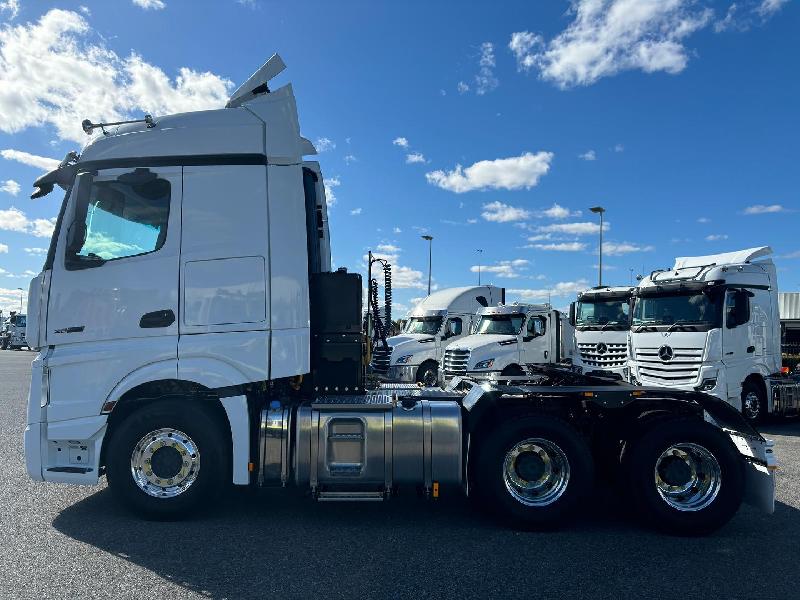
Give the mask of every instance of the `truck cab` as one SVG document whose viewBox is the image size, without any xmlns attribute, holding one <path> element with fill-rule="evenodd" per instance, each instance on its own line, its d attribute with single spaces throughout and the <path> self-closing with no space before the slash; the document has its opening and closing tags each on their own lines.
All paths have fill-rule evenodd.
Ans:
<svg viewBox="0 0 800 600">
<path fill-rule="evenodd" d="M 580 293 L 576 302 L 570 306 L 570 322 L 574 325 L 578 354 L 576 362 L 586 371 L 608 371 L 628 380 L 627 338 L 630 325 L 631 298 L 633 287 L 595 287 Z"/>
<path fill-rule="evenodd" d="M 776 269 L 769 257 L 770 247 L 760 247 L 717 255 L 677 258 L 672 269 L 654 272 L 642 280 L 635 290 L 630 336 L 630 375 L 632 383 L 663 386 L 681 390 L 694 390 L 713 395 L 730 403 L 752 422 L 766 414 L 796 410 L 796 393 L 787 388 L 788 382 L 780 376 L 781 362 Z M 787 405 L 786 394 L 795 399 Z"/>
<path fill-rule="evenodd" d="M 475 315 L 480 308 L 498 304 L 504 300 L 504 289 L 493 286 L 476 286 L 443 289 L 435 292 L 424 299 L 409 313 L 405 326 L 400 334 L 387 339 L 388 350 L 378 345 L 374 351 L 371 364 L 373 372 L 384 376 L 388 381 L 422 383 L 429 386 L 435 385 L 439 377 L 439 371 L 446 345 L 468 334 L 475 321 Z"/>
<path fill-rule="evenodd" d="M 565 315 L 547 304 L 514 304 L 480 308 L 470 335 L 447 345 L 444 357 L 444 377 L 445 383 L 456 376 L 487 376 L 491 374 L 522 375 L 525 365 L 557 363 L 565 359 L 573 359 L 575 355 L 574 332 Z"/>
<path fill-rule="evenodd" d="M 12 311 L 9 316 L 0 329 L 0 348 L 5 349 L 20 349 L 28 345 L 26 339 L 27 316 L 21 313 Z"/>
</svg>

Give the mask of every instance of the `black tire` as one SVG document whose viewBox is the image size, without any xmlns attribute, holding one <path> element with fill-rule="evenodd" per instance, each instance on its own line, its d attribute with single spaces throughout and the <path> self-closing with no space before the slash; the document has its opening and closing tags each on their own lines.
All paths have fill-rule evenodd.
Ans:
<svg viewBox="0 0 800 600">
<path fill-rule="evenodd" d="M 435 386 L 438 380 L 438 364 L 433 361 L 426 361 L 421 364 L 416 373 L 416 382 L 421 383 L 429 387 L 431 386 Z"/>
<path fill-rule="evenodd" d="M 766 396 L 762 387 L 752 380 L 743 382 L 741 395 L 742 409 L 742 414 L 748 422 L 752 424 L 757 423 L 763 419 L 766 411 Z"/>
<path fill-rule="evenodd" d="M 744 487 L 744 465 L 735 447 L 726 434 L 712 425 L 698 419 L 670 419 L 653 425 L 626 447 L 623 463 L 627 486 L 633 506 L 645 523 L 668 533 L 691 536 L 711 533 L 726 524 L 738 510 L 742 500 Z M 698 495 L 671 499 L 683 508 L 671 504 L 660 492 L 656 477 L 662 477 L 662 485 L 672 484 L 677 487 L 689 482 L 691 478 L 679 457 L 681 452 L 689 448 L 691 452 L 700 452 L 697 447 L 710 454 L 716 462 L 718 472 L 713 467 L 713 463 L 702 463 L 696 483 L 690 489 Z M 663 456 L 676 444 L 680 454 Z M 677 470 L 670 475 L 670 460 L 677 464 Z M 713 481 L 719 482 L 715 494 L 710 491 Z M 701 493 L 708 481 L 709 491 Z M 696 498 L 692 506 L 691 498 Z"/>
<path fill-rule="evenodd" d="M 474 470 L 474 495 L 484 508 L 511 527 L 524 530 L 539 530 L 556 528 L 566 522 L 580 502 L 590 490 L 593 482 L 593 460 L 588 446 L 580 434 L 564 421 L 545 415 L 510 416 L 493 429 L 479 447 Z M 528 440 L 539 440 L 553 445 L 563 453 L 568 465 L 568 477 L 560 494 L 547 503 L 527 504 L 512 490 L 514 485 L 506 481 L 506 460 L 519 445 Z M 519 464 L 520 454 L 514 459 L 513 469 L 518 477 L 525 481 Z M 543 463 L 532 467 L 540 468 Z"/>
<path fill-rule="evenodd" d="M 2 339 L 4 340 L 0 341 L 0 349 L 5 350 L 8 348 L 8 340 L 6 339 Z"/>
<path fill-rule="evenodd" d="M 146 405 L 132 413 L 114 428 L 106 450 L 106 471 L 109 487 L 117 500 L 133 512 L 148 519 L 159 520 L 178 520 L 188 517 L 195 510 L 204 506 L 209 506 L 222 490 L 229 488 L 231 481 L 230 437 L 225 434 L 219 419 L 214 419 L 211 410 L 202 406 L 200 399 L 192 403 L 176 400 L 165 400 Z M 166 428 L 185 433 L 195 446 L 199 459 L 196 477 L 182 493 L 166 498 L 153 496 L 144 492 L 134 480 L 131 461 L 133 453 L 140 441 L 148 434 Z M 155 472 L 155 459 L 151 468 Z"/>
<path fill-rule="evenodd" d="M 500 376 L 520 377 L 525 375 L 525 371 L 518 364 L 512 364 L 507 366 L 501 371 Z M 511 380 L 506 380 L 498 379 L 498 383 L 505 385 L 512 385 L 519 384 L 519 381 Z"/>
</svg>

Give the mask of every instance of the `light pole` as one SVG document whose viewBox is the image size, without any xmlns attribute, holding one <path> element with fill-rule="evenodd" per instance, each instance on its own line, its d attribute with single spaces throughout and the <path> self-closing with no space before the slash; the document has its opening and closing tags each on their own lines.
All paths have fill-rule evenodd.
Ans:
<svg viewBox="0 0 800 600">
<path fill-rule="evenodd" d="M 429 242 L 429 254 L 428 277 L 428 290 L 427 292 L 429 296 L 431 292 L 431 276 L 432 254 L 432 244 L 433 236 L 427 235 L 422 235 L 421 238 Z"/>
<path fill-rule="evenodd" d="M 600 216 L 600 235 L 599 258 L 599 286 L 602 287 L 602 264 L 603 242 L 603 230 L 604 216 L 605 209 L 600 206 L 590 207 L 590 211 L 594 213 L 598 213 Z"/>
<path fill-rule="evenodd" d="M 20 315 L 23 311 L 23 295 L 24 291 L 23 288 L 18 287 L 17 290 L 21 291 L 20 292 Z"/>
<path fill-rule="evenodd" d="M 478 286 L 482 285 L 481 284 L 481 266 L 483 249 L 476 249 L 476 253 L 477 252 L 479 257 L 478 260 Z"/>
</svg>

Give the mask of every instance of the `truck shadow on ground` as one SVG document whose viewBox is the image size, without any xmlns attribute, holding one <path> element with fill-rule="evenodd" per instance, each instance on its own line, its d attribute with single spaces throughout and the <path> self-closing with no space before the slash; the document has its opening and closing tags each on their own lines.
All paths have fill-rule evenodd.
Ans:
<svg viewBox="0 0 800 600">
<path fill-rule="evenodd" d="M 310 498 L 281 491 L 231 494 L 221 505 L 191 520 L 180 522 L 145 522 L 132 517 L 114 502 L 108 490 L 102 490 L 62 511 L 52 523 L 60 533 L 142 567 L 186 589 L 210 598 L 279 597 L 527 597 L 536 596 L 641 597 L 669 576 L 669 590 L 681 590 L 680 597 L 754 597 L 768 590 L 775 597 L 789 597 L 795 592 L 793 566 L 799 558 L 800 511 L 781 503 L 771 517 L 744 505 L 733 521 L 712 537 L 682 538 L 656 533 L 634 522 L 616 495 L 600 489 L 574 525 L 561 531 L 525 533 L 506 529 L 475 511 L 466 499 L 427 501 L 403 497 L 384 503 L 334 504 L 313 502 Z"/>
<path fill-rule="evenodd" d="M 758 425 L 757 428 L 762 435 L 766 436 L 775 435 L 800 437 L 800 417 L 790 417 L 778 419 L 771 419 Z"/>
</svg>

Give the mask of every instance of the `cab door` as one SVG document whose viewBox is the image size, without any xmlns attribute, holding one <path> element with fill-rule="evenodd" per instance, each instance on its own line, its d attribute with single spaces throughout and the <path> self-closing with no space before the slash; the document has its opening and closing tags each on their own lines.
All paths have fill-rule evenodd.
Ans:
<svg viewBox="0 0 800 600">
<path fill-rule="evenodd" d="M 750 334 L 752 329 L 748 325 L 751 316 L 750 303 L 751 293 L 745 290 L 729 289 L 725 293 L 725 307 L 723 317 L 722 330 L 723 364 L 727 367 L 728 397 L 738 397 L 741 391 L 741 384 L 750 371 L 754 361 L 756 345 Z"/>
<path fill-rule="evenodd" d="M 551 350 L 547 335 L 548 328 L 547 323 L 547 317 L 544 315 L 530 315 L 523 330 L 521 349 L 521 354 L 522 362 L 527 363 L 543 363 L 552 362 Z"/>
<path fill-rule="evenodd" d="M 182 184 L 181 167 L 154 167 L 130 169 L 107 169 L 78 175 L 59 230 L 48 299 L 45 342 L 55 349 L 50 357 L 51 387 L 55 391 L 49 420 L 98 413 L 106 395 L 123 377 L 144 364 L 177 358 L 178 285 Z M 82 404 L 92 407 L 81 411 Z"/>
</svg>

